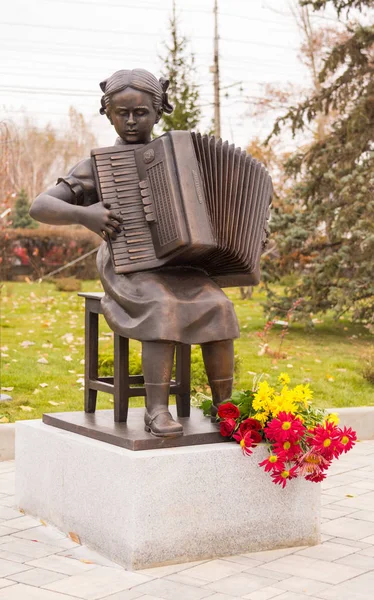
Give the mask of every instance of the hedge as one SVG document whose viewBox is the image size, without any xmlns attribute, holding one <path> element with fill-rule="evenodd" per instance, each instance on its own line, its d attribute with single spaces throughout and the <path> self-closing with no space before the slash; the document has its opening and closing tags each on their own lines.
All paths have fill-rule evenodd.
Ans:
<svg viewBox="0 0 374 600">
<path fill-rule="evenodd" d="M 31 279 L 35 280 L 84 255 L 100 245 L 100 239 L 95 234 L 78 226 L 62 227 L 43 226 L 36 229 L 8 229 L 0 230 L 0 279 L 5 280 L 19 279 L 27 276 Z M 56 276 L 66 277 L 72 276 L 82 279 L 93 279 L 97 277 L 96 260 L 96 252 L 74 265 L 64 270 Z"/>
</svg>

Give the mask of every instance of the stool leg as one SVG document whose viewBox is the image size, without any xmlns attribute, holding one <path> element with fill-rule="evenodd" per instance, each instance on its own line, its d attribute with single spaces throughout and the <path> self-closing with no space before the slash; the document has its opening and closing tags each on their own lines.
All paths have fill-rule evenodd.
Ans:
<svg viewBox="0 0 374 600">
<path fill-rule="evenodd" d="M 114 422 L 126 422 L 127 420 L 129 400 L 129 340 L 114 333 Z"/>
<path fill-rule="evenodd" d="M 90 388 L 90 380 L 98 380 L 98 314 L 90 311 L 86 304 L 85 317 L 85 388 L 84 397 L 85 413 L 95 413 L 96 407 L 97 391 Z"/>
<path fill-rule="evenodd" d="M 176 381 L 182 390 L 176 396 L 177 413 L 178 417 L 190 417 L 190 391 L 191 369 L 191 349 L 190 345 L 184 344 L 177 344 L 176 349 Z"/>
</svg>

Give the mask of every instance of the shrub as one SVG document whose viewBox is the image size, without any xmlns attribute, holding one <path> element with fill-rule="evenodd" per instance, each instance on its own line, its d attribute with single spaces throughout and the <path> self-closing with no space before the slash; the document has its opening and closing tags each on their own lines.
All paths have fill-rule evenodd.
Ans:
<svg viewBox="0 0 374 600">
<path fill-rule="evenodd" d="M 364 378 L 372 384 L 374 385 L 374 352 L 369 352 L 368 355 L 363 358 L 364 365 L 362 369 L 362 374 Z"/>
<path fill-rule="evenodd" d="M 205 370 L 200 346 L 193 346 L 191 354 L 191 394 L 206 388 L 208 384 L 207 376 Z M 113 375 L 114 363 L 112 351 L 111 353 L 106 352 L 99 355 L 99 371 L 101 376 L 109 376 Z M 141 354 L 135 349 L 130 347 L 129 356 L 129 371 L 130 375 L 142 374 Z M 237 354 L 235 357 L 235 367 L 234 372 L 235 378 L 239 378 L 240 367 L 241 359 Z M 173 379 L 175 376 L 175 366 L 172 375 Z"/>
<path fill-rule="evenodd" d="M 44 226 L 37 229 L 9 229 L 0 231 L 0 276 L 2 280 L 8 280 L 27 275 L 33 279 L 37 279 L 80 257 L 96 248 L 100 242 L 98 237 L 93 233 L 83 228 L 77 227 L 54 227 Z M 95 252 L 88 257 L 63 271 L 59 276 L 64 277 L 73 276 L 82 279 L 93 279 L 97 278 L 96 259 Z"/>
<path fill-rule="evenodd" d="M 66 278 L 61 278 L 56 280 L 55 282 L 55 286 L 58 291 L 65 291 L 69 292 L 80 291 L 82 286 L 81 281 L 73 277 L 64 277 Z"/>
</svg>

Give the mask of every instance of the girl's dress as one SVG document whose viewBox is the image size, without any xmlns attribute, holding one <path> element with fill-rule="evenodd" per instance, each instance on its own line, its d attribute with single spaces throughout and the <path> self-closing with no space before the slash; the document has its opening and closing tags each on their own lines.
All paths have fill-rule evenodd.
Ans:
<svg viewBox="0 0 374 600">
<path fill-rule="evenodd" d="M 188 344 L 197 344 L 240 337 L 239 328 L 233 305 L 218 285 L 201 269 L 189 267 L 164 267 L 154 270 L 128 274 L 115 274 L 106 242 L 102 242 L 98 252 L 97 263 L 100 277 L 105 293 L 101 301 L 103 313 L 110 327 L 117 333 L 124 337 L 145 341 L 173 341 Z M 59 179 L 58 183 L 63 182 L 68 185 L 73 192 L 77 203 L 87 207 L 99 201 L 90 158 L 81 161 L 71 170 L 67 176 Z M 123 143 L 119 138 L 116 143 Z"/>
</svg>

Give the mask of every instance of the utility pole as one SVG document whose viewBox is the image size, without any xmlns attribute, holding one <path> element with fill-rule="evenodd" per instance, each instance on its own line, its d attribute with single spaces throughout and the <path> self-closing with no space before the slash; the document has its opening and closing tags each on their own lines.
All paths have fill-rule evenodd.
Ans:
<svg viewBox="0 0 374 600">
<path fill-rule="evenodd" d="M 219 61 L 219 46 L 218 23 L 218 0 L 214 0 L 214 62 L 212 70 L 214 75 L 214 133 L 217 138 L 221 137 L 221 129 L 220 106 L 220 84 Z"/>
</svg>

